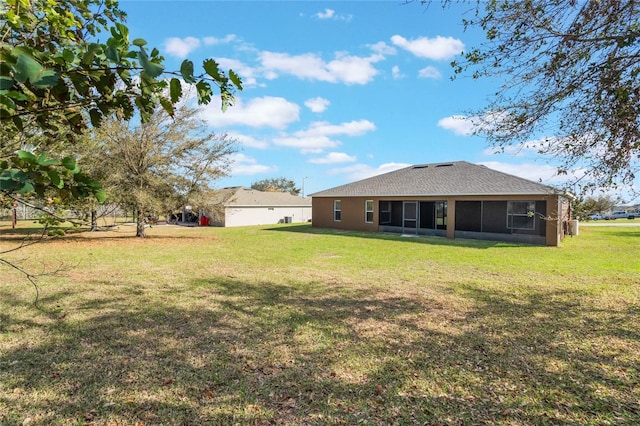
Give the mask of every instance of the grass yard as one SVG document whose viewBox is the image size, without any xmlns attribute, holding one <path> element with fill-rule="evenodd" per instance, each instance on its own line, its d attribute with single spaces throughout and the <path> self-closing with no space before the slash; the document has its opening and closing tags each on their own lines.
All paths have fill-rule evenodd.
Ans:
<svg viewBox="0 0 640 426">
<path fill-rule="evenodd" d="M 59 272 L 38 278 L 40 294 L 39 308 L 34 307 L 35 288 L 17 271 L 0 266 L 0 425 L 315 425 L 338 424 L 393 425 L 531 425 L 640 425 L 640 227 L 581 227 L 579 237 L 567 238 L 559 248 L 428 237 L 413 238 L 322 230 L 299 224 L 228 229 L 161 226 L 148 229 L 147 239 L 135 239 L 133 226 L 101 233 L 73 233 L 2 255 L 33 272 Z M 4 223 L 0 228 L 0 252 L 21 243 L 25 230 L 15 233 Z"/>
</svg>

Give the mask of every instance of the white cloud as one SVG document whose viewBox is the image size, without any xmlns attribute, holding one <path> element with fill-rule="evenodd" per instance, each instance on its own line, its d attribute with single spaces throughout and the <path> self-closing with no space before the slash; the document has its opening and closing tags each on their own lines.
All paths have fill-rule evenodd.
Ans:
<svg viewBox="0 0 640 426">
<path fill-rule="evenodd" d="M 464 116 L 451 116 L 443 118 L 438 121 L 438 126 L 445 129 L 453 131 L 457 135 L 469 136 L 476 130 L 476 126 L 471 118 Z"/>
<path fill-rule="evenodd" d="M 418 57 L 436 60 L 444 60 L 449 59 L 461 53 L 464 49 L 464 43 L 458 39 L 451 37 L 446 37 L 438 36 L 434 38 L 421 37 L 413 40 L 409 40 L 399 35 L 395 35 L 391 37 L 392 43 L 410 52 Z"/>
<path fill-rule="evenodd" d="M 215 58 L 216 62 L 219 64 L 221 69 L 226 70 L 232 69 L 234 72 L 240 76 L 242 81 L 243 87 L 252 87 L 257 86 L 257 78 L 259 71 L 255 68 L 251 67 L 236 59 L 226 58 L 222 57 L 220 58 Z"/>
<path fill-rule="evenodd" d="M 210 37 L 205 37 L 203 40 L 206 45 L 214 45 L 225 44 L 230 43 L 237 40 L 237 36 L 234 34 L 229 34 L 222 38 Z"/>
<path fill-rule="evenodd" d="M 523 178 L 533 181 L 540 182 L 544 184 L 559 184 L 571 181 L 584 175 L 585 170 L 580 169 L 566 175 L 558 175 L 556 166 L 549 165 L 543 165 L 531 163 L 524 163 L 516 164 L 494 161 L 488 161 L 478 163 L 489 168 Z"/>
<path fill-rule="evenodd" d="M 254 175 L 264 173 L 271 173 L 277 171 L 279 167 L 273 166 L 269 166 L 260 164 L 253 158 L 240 153 L 232 155 L 231 175 Z"/>
<path fill-rule="evenodd" d="M 487 155 L 504 154 L 513 157 L 520 157 L 539 154 L 544 152 L 548 152 L 552 151 L 554 145 L 558 143 L 559 139 L 555 137 L 550 137 L 548 138 L 543 138 L 526 142 L 522 144 L 508 145 L 501 147 L 488 147 L 482 151 L 482 155 Z"/>
<path fill-rule="evenodd" d="M 331 102 L 326 99 L 319 97 L 315 97 L 317 98 L 312 98 L 307 100 L 304 104 L 313 112 L 318 113 L 324 112 L 328 107 Z"/>
<path fill-rule="evenodd" d="M 417 75 L 421 78 L 441 79 L 441 74 L 438 69 L 432 66 L 428 66 L 418 71 L 420 72 Z"/>
<path fill-rule="evenodd" d="M 355 181 L 389 172 L 410 166 L 410 164 L 402 163 L 385 163 L 376 168 L 363 164 L 358 164 L 341 168 L 336 168 L 329 170 L 328 174 L 332 175 L 343 174 L 347 179 Z"/>
<path fill-rule="evenodd" d="M 381 55 L 394 55 L 398 52 L 397 51 L 393 46 L 390 46 L 384 42 L 381 41 L 369 46 L 371 50 Z"/>
<path fill-rule="evenodd" d="M 303 154 L 316 153 L 320 153 L 326 149 L 334 148 L 340 145 L 340 142 L 329 138 L 326 136 L 300 135 L 295 135 L 291 136 L 287 136 L 276 138 L 272 141 L 275 145 L 299 149 Z"/>
<path fill-rule="evenodd" d="M 392 69 L 392 75 L 395 80 L 400 79 L 404 77 L 405 77 L 405 75 L 401 73 L 400 68 L 397 66 L 393 66 Z"/>
<path fill-rule="evenodd" d="M 301 79 L 310 80 L 316 80 L 334 83 L 357 84 L 368 84 L 379 73 L 371 64 L 383 59 L 379 54 L 371 57 L 364 57 L 352 56 L 342 53 L 337 53 L 334 60 L 326 62 L 315 54 L 290 55 L 286 53 L 264 51 L 259 56 L 266 77 L 272 79 L 277 77 L 279 73 L 289 74 Z"/>
<path fill-rule="evenodd" d="M 349 22 L 352 20 L 353 16 L 351 15 L 344 15 L 338 14 L 332 9 L 327 8 L 323 11 L 319 12 L 314 15 L 317 19 L 326 20 L 330 19 L 333 20 L 339 20 Z"/>
<path fill-rule="evenodd" d="M 337 152 L 331 152 L 323 157 L 314 158 L 309 160 L 310 163 L 317 164 L 334 164 L 350 162 L 354 162 L 358 159 L 354 156 L 351 156 L 345 153 Z"/>
<path fill-rule="evenodd" d="M 326 122 L 313 122 L 308 129 L 296 132 L 295 134 L 299 136 L 321 136 L 338 135 L 359 136 L 367 132 L 375 130 L 376 128 L 375 124 L 367 120 L 353 120 L 353 121 L 342 123 L 337 125 Z"/>
<path fill-rule="evenodd" d="M 330 19 L 334 17 L 335 15 L 335 11 L 328 8 L 321 12 L 318 12 L 315 16 L 320 19 Z"/>
<path fill-rule="evenodd" d="M 184 58 L 188 56 L 191 52 L 200 46 L 200 39 L 193 37 L 187 37 L 183 39 L 174 37 L 166 40 L 164 50 L 169 54 L 180 58 Z"/>
<path fill-rule="evenodd" d="M 330 137 L 342 135 L 347 136 L 359 136 L 367 132 L 375 130 L 375 125 L 367 120 L 360 120 L 336 124 L 331 124 L 327 122 L 315 122 L 310 125 L 309 128 L 297 131 L 290 135 L 286 135 L 273 139 L 274 145 L 296 148 L 300 150 L 302 154 L 316 153 L 320 153 L 327 149 L 335 148 L 341 145 L 341 142 Z"/>
<path fill-rule="evenodd" d="M 299 120 L 300 107 L 296 104 L 288 101 L 280 97 L 265 97 L 255 98 L 244 104 L 241 98 L 236 98 L 235 104 L 225 112 L 220 111 L 220 101 L 215 96 L 209 105 L 202 108 L 201 117 L 211 125 L 215 127 L 224 127 L 242 125 L 253 127 L 269 127 L 279 129 L 283 129 L 291 123 Z"/>
<path fill-rule="evenodd" d="M 265 149 L 269 147 L 269 143 L 263 140 L 257 139 L 251 136 L 238 133 L 231 132 L 227 132 L 228 136 L 236 141 L 242 145 L 247 147 L 259 149 Z"/>
<path fill-rule="evenodd" d="M 385 58 L 380 55 L 374 55 L 370 57 L 361 57 L 348 55 L 343 53 L 336 54 L 336 59 L 327 64 L 327 68 L 338 80 L 347 84 L 365 84 L 371 82 L 378 73 L 378 70 L 374 68 L 372 64 Z"/>
</svg>

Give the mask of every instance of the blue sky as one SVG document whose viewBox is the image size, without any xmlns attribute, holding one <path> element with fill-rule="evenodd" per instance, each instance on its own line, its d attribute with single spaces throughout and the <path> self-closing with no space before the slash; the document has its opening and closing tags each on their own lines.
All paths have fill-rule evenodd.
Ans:
<svg viewBox="0 0 640 426">
<path fill-rule="evenodd" d="M 189 57 L 197 66 L 206 58 L 215 58 L 225 70 L 231 68 L 243 78 L 244 90 L 237 93 L 236 105 L 222 114 L 218 99 L 202 109 L 202 116 L 215 132 L 231 134 L 240 143 L 230 176 L 215 183 L 215 187 L 248 186 L 258 180 L 283 176 L 296 182 L 308 194 L 412 164 L 464 160 L 544 183 L 557 185 L 568 178 L 555 175 L 555 166 L 532 150 L 522 149 L 496 155 L 482 138 L 471 135 L 471 123 L 461 117 L 486 104 L 489 95 L 498 89 L 499 81 L 458 78 L 452 81 L 450 62 L 463 51 L 479 44 L 484 36 L 478 31 L 464 31 L 460 22 L 471 6 L 456 4 L 444 10 L 437 3 L 427 9 L 417 2 L 406 5 L 401 1 L 141 1 L 121 0 L 120 6 L 128 15 L 127 22 L 132 38 L 142 37 L 165 56 L 167 69 L 178 69 L 181 61 Z"/>
</svg>

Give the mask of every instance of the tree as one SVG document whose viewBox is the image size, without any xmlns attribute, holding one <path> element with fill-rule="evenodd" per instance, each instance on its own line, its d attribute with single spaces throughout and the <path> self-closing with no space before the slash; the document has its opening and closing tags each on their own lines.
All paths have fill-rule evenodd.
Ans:
<svg viewBox="0 0 640 426">
<path fill-rule="evenodd" d="M 179 71 L 165 72 L 163 58 L 157 49 L 147 49 L 145 40 L 138 38 L 130 42 L 128 29 L 123 23 L 125 16 L 115 0 L 5 0 L 0 9 L 0 119 L 2 140 L 12 139 L 26 133 L 48 139 L 59 139 L 62 132 L 72 147 L 76 137 L 88 126 L 98 127 L 104 118 L 114 115 L 127 121 L 138 111 L 143 122 L 149 119 L 159 105 L 171 116 L 174 112 L 174 105 L 182 95 L 183 83 L 196 85 L 198 103 L 208 103 L 213 93 L 212 86 L 219 87 L 223 110 L 233 103 L 233 90 L 242 88 L 240 79 L 232 70 L 226 75 L 212 58 L 203 62 L 204 74 L 194 75 L 194 64 L 188 60 L 183 61 Z M 15 154 L 7 155 L 4 151 L 0 161 L 0 191 L 5 194 L 30 192 L 34 186 L 33 176 L 40 178 L 39 185 L 45 185 L 50 174 L 49 187 L 61 189 L 57 175 L 66 171 L 63 162 L 53 163 L 54 159 L 46 155 L 47 163 L 27 161 Z M 110 36 L 104 43 L 98 40 L 100 33 L 108 29 Z M 33 155 L 39 159 L 41 152 L 33 151 Z M 45 166 L 50 172 L 40 173 Z"/>
<path fill-rule="evenodd" d="M 4 0 L 0 5 L 0 142 L 0 206 L 14 203 L 27 197 L 32 197 L 66 203 L 92 196 L 101 202 L 106 194 L 100 183 L 80 170 L 75 158 L 75 142 L 87 126 L 99 127 L 104 118 L 116 115 L 120 119 L 130 119 L 138 112 L 143 122 L 147 121 L 159 106 L 170 115 L 174 114 L 174 106 L 181 97 L 184 83 L 195 86 L 199 103 L 209 103 L 213 94 L 212 86 L 219 88 L 223 110 L 233 103 L 233 91 L 242 89 L 241 79 L 231 70 L 225 74 L 211 58 L 202 62 L 204 72 L 196 76 L 193 62 L 184 60 L 179 71 L 165 72 L 163 58 L 156 49 L 147 49 L 145 40 L 138 38 L 130 42 L 128 29 L 124 24 L 125 15 L 118 7 L 117 0 Z M 17 265 L 0 257 L 0 263 L 21 270 L 35 286 L 34 277 Z M 99 33 L 107 29 L 110 36 L 104 43 L 99 40 Z"/>
<path fill-rule="evenodd" d="M 573 216 L 582 219 L 587 219 L 588 215 L 592 213 L 601 213 L 610 211 L 622 201 L 618 198 L 614 198 L 609 195 L 600 195 L 596 197 L 591 196 L 585 197 L 578 197 L 572 204 Z"/>
<path fill-rule="evenodd" d="M 234 141 L 224 134 L 220 135 L 206 131 L 206 124 L 197 117 L 197 111 L 186 107 L 180 107 L 171 118 L 163 109 L 153 113 L 147 122 L 134 126 L 123 120 L 109 119 L 99 128 L 92 132 L 89 143 L 94 144 L 91 157 L 85 159 L 94 164 L 91 171 L 102 176 L 111 200 L 134 209 L 137 215 L 137 237 L 145 237 L 145 217 L 148 212 L 171 210 L 185 203 L 192 197 L 211 189 L 210 184 L 216 179 L 226 175 L 229 169 L 230 155 L 236 151 Z"/>
<path fill-rule="evenodd" d="M 493 0 L 488 2 L 478 1 L 472 19 L 463 20 L 466 29 L 475 25 L 486 33 L 486 41 L 465 53 L 463 59 L 452 63 L 455 74 L 471 74 L 473 78 L 498 77 L 503 84 L 486 107 L 469 113 L 476 118 L 476 133 L 487 137 L 489 142 L 500 149 L 510 145 L 522 145 L 536 139 L 543 139 L 537 146 L 539 153 L 556 157 L 562 163 L 557 172 L 564 174 L 577 169 L 586 170 L 586 175 L 576 183 L 580 189 L 611 188 L 632 183 L 638 170 L 640 155 L 640 2 L 633 0 L 622 1 L 616 0 Z"/>
<path fill-rule="evenodd" d="M 300 188 L 297 188 L 295 182 L 291 180 L 284 177 L 275 178 L 263 179 L 263 180 L 254 182 L 251 186 L 251 188 L 257 190 L 267 192 L 288 192 L 291 194 L 296 196 L 300 194 Z"/>
</svg>

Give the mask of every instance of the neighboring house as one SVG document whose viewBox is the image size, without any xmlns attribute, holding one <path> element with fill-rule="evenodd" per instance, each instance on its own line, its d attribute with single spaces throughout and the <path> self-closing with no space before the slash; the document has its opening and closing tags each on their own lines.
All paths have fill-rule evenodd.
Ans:
<svg viewBox="0 0 640 426">
<path fill-rule="evenodd" d="M 311 199 L 295 196 L 287 192 L 264 192 L 243 187 L 230 187 L 216 191 L 208 203 L 212 208 L 204 214 L 209 218 L 210 225 L 227 227 L 284 223 L 307 222 L 311 220 Z"/>
<path fill-rule="evenodd" d="M 570 204 L 568 198 L 550 187 L 479 165 L 459 161 L 459 162 L 416 165 L 341 186 L 311 194 L 313 209 L 313 226 L 349 230 L 444 236 L 450 238 L 469 238 L 557 246 L 564 236 L 570 232 Z"/>
</svg>

